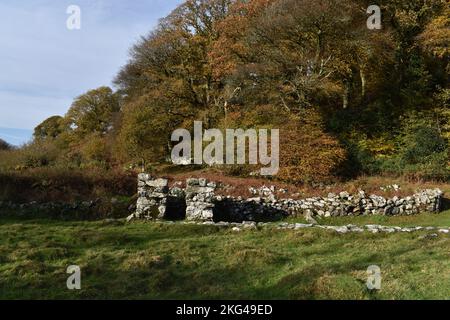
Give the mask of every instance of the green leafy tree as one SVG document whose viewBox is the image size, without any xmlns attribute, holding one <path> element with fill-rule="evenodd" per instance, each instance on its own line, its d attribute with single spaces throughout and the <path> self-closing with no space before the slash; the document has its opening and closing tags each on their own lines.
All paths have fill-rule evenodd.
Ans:
<svg viewBox="0 0 450 320">
<path fill-rule="evenodd" d="M 34 129 L 34 138 L 37 139 L 55 138 L 59 136 L 63 131 L 63 118 L 60 116 L 52 116 L 44 121 L 40 124 Z"/>
<path fill-rule="evenodd" d="M 101 87 L 97 89 L 92 90 L 76 98 L 65 117 L 64 122 L 69 127 L 76 138 L 76 140 L 80 140 L 90 134 L 95 133 L 102 135 L 105 135 L 112 130 L 115 117 L 120 110 L 119 96 L 113 92 L 111 88 L 105 87 Z"/>
<path fill-rule="evenodd" d="M 141 165 L 145 168 L 147 163 L 165 161 L 170 151 L 171 144 L 170 140 L 172 131 L 176 128 L 177 121 L 163 112 L 153 99 L 153 105 L 147 104 L 145 98 L 127 106 L 123 116 L 121 129 L 118 135 L 116 147 L 121 158 L 126 161 L 138 160 Z"/>
</svg>

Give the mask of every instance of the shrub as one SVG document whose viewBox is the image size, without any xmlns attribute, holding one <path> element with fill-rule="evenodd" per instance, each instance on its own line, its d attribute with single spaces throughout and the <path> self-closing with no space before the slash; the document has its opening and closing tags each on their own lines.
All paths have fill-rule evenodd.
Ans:
<svg viewBox="0 0 450 320">
<path fill-rule="evenodd" d="M 0 170 L 15 170 L 29 168 L 37 168 L 55 164 L 58 157 L 59 151 L 58 149 L 52 141 L 36 141 L 32 143 L 24 146 L 19 149 L 14 149 L 7 151 L 2 151 L 0 158 Z"/>
<path fill-rule="evenodd" d="M 441 158 L 441 156 L 435 156 L 446 152 L 446 143 L 437 130 L 429 127 L 422 127 L 406 137 L 406 147 L 403 152 L 402 159 L 406 164 L 424 164 L 435 161 Z"/>
<path fill-rule="evenodd" d="M 0 150 L 10 150 L 12 148 L 11 145 L 10 145 L 5 141 L 1 139 L 0 140 Z"/>
<path fill-rule="evenodd" d="M 362 173 L 372 175 L 380 174 L 382 159 L 377 159 L 375 155 L 366 148 L 359 143 L 351 141 L 347 141 L 346 145 L 346 149 L 348 153 L 348 160 L 345 164 L 344 171 L 345 176 L 352 177 L 356 176 Z"/>
<path fill-rule="evenodd" d="M 426 178 L 437 179 L 441 180 L 446 179 L 450 176 L 449 160 L 447 147 L 447 143 L 438 130 L 431 127 L 419 127 L 418 129 L 406 135 L 404 139 L 405 143 L 399 157 L 399 163 L 404 173 L 408 175 L 418 176 Z"/>
<path fill-rule="evenodd" d="M 81 154 L 86 163 L 93 165 L 96 164 L 103 164 L 107 163 L 110 158 L 110 151 L 106 139 L 102 136 L 98 134 L 93 134 L 86 139 L 86 141 L 82 144 L 81 149 Z"/>
<path fill-rule="evenodd" d="M 34 201 L 41 202 L 72 202 L 82 200 L 94 200 L 99 198 L 108 201 L 113 197 L 124 196 L 131 197 L 136 191 L 136 177 L 134 173 L 115 170 L 91 169 L 82 170 L 80 169 L 69 169 L 63 166 L 57 166 L 55 167 L 46 167 L 29 169 L 17 171 L 0 172 L 0 201 L 11 201 L 19 203 Z"/>
<path fill-rule="evenodd" d="M 407 132 L 402 136 L 397 153 L 393 156 L 382 159 L 379 159 L 378 163 L 380 172 L 390 174 L 399 175 L 403 175 L 409 178 L 419 179 L 448 180 L 450 177 L 450 170 L 447 143 L 438 130 L 432 127 L 421 124 L 415 128 L 407 127 L 403 130 Z"/>
</svg>

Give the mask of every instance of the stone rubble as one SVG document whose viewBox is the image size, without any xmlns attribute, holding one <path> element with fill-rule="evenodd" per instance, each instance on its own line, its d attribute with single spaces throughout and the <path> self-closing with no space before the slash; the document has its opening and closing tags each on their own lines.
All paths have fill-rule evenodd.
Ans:
<svg viewBox="0 0 450 320">
<path fill-rule="evenodd" d="M 295 230 L 320 229 L 335 232 L 339 234 L 358 233 L 388 233 L 386 234 L 401 233 L 432 232 L 437 235 L 438 233 L 445 234 L 450 234 L 450 227 L 424 227 L 420 226 L 412 227 L 388 226 L 378 225 L 368 225 L 358 226 L 350 224 L 341 226 L 319 225 L 296 223 L 290 223 L 286 222 L 280 223 L 270 223 L 249 221 L 245 221 L 241 223 L 233 222 L 225 222 L 223 221 L 215 223 L 210 221 L 206 222 L 198 221 L 183 221 L 182 224 L 193 225 L 200 225 L 213 226 L 223 228 L 229 228 L 231 231 L 238 232 L 246 230 L 260 230 L 266 228 L 280 230 Z M 169 223 L 168 221 L 160 222 L 165 224 Z"/>
<path fill-rule="evenodd" d="M 79 219 L 97 217 L 99 207 L 103 204 L 99 198 L 93 201 L 78 201 L 69 203 L 65 202 L 53 202 L 39 203 L 35 201 L 19 204 L 9 201 L 0 201 L 0 214 L 8 215 L 10 213 L 20 216 L 42 216 L 65 219 L 76 218 L 81 218 Z M 111 207 L 117 206 L 121 210 L 125 209 L 122 204 L 114 203 L 111 200 Z"/>
</svg>

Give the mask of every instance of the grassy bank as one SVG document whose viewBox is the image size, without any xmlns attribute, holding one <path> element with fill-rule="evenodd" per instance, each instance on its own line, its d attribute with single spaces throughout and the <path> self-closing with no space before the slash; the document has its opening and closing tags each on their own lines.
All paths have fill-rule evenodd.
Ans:
<svg viewBox="0 0 450 320">
<path fill-rule="evenodd" d="M 0 219 L 0 299 L 39 298 L 86 299 L 90 298 L 149 299 L 206 298 L 257 299 L 450 299 L 450 235 L 440 234 L 436 237 L 422 237 L 432 232 L 422 232 L 407 234 L 351 234 L 339 235 L 333 232 L 316 229 L 296 231 L 277 230 L 273 228 L 236 233 L 230 230 L 211 226 L 147 223 L 123 224 L 119 222 L 64 222 L 45 220 L 24 220 Z M 450 211 L 439 215 L 406 217 L 407 221 L 394 221 L 398 224 L 419 225 L 426 221 L 437 226 L 450 226 Z M 66 267 L 73 264 L 80 265 L 82 272 L 82 291 L 70 291 L 66 289 Z M 366 289 L 367 267 L 373 264 L 380 266 L 382 271 L 382 290 L 373 292 Z M 363 217 L 349 221 L 356 224 L 370 222 Z"/>
</svg>

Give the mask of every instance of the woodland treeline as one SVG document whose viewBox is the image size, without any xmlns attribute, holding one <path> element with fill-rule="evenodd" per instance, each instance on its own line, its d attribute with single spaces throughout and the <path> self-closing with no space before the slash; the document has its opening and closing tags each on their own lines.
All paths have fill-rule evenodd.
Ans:
<svg viewBox="0 0 450 320">
<path fill-rule="evenodd" d="M 131 48 L 129 60 L 114 80 L 115 88 L 103 87 L 94 89 L 76 98 L 64 117 L 57 116 L 47 119 L 35 129 L 33 142 L 19 149 L 2 152 L 2 165 L 18 170 L 46 166 L 61 166 L 65 168 L 106 168 L 150 166 L 166 163 L 174 143 L 169 140 L 174 129 L 181 128 L 192 129 L 194 121 L 203 121 L 204 128 L 280 128 L 280 169 L 277 179 L 289 182 L 327 181 L 364 174 L 374 175 L 379 174 L 405 175 L 432 179 L 449 179 L 450 99 L 449 73 L 450 7 L 448 0 L 376 0 L 382 11 L 382 30 L 368 30 L 366 23 L 369 16 L 365 11 L 374 1 L 350 0 L 188 0 L 159 22 L 158 26 Z M 228 173 L 245 176 L 255 169 L 250 166 L 225 167 Z"/>
</svg>

